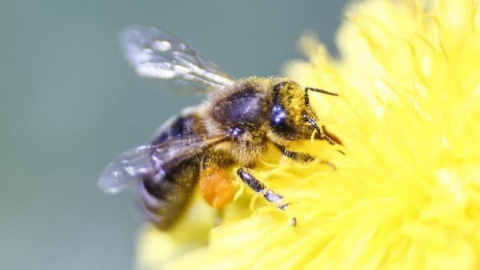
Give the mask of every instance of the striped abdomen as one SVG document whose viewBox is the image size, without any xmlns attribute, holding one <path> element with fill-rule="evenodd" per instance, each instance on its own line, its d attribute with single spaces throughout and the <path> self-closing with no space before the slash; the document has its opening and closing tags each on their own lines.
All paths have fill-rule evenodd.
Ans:
<svg viewBox="0 0 480 270">
<path fill-rule="evenodd" d="M 171 170 L 167 174 L 164 178 L 159 181 L 155 181 L 153 177 L 146 177 L 140 185 L 140 195 L 147 218 L 158 227 L 161 229 L 168 229 L 180 216 L 187 205 L 198 179 L 200 171 L 200 163 L 201 156 L 195 156 L 191 158 L 181 162 Z M 191 111 L 168 122 L 162 127 L 157 136 L 152 143 L 154 145 L 162 143 L 166 143 L 170 140 L 185 138 L 189 136 L 205 134 L 205 130 L 201 118 Z"/>
</svg>

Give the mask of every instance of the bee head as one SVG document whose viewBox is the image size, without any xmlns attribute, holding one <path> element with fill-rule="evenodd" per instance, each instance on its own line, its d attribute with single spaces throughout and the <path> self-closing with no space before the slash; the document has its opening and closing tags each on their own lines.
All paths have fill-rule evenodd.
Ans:
<svg viewBox="0 0 480 270">
<path fill-rule="evenodd" d="M 313 132 L 316 131 L 315 139 L 327 140 L 331 145 L 338 141 L 326 134 L 324 128 L 318 125 L 318 118 L 309 103 L 309 91 L 313 91 L 336 96 L 337 94 L 323 90 L 314 88 L 304 88 L 292 81 L 283 81 L 273 86 L 272 97 L 272 105 L 270 111 L 270 127 L 275 134 L 280 137 L 287 140 L 309 139 Z"/>
</svg>

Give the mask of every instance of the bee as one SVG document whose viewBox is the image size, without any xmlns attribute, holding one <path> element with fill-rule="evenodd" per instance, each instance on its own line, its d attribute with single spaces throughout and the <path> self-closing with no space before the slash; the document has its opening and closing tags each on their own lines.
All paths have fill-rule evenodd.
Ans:
<svg viewBox="0 0 480 270">
<path fill-rule="evenodd" d="M 291 142 L 311 138 L 313 132 L 317 140 L 325 140 L 332 144 L 339 143 L 338 139 L 326 132 L 325 128 L 317 124 L 318 118 L 310 106 L 308 95 L 310 91 L 336 96 L 337 94 L 314 88 L 303 88 L 293 80 L 276 77 L 251 77 L 237 80 L 224 72 L 181 40 L 166 32 L 152 26 L 136 25 L 127 29 L 124 33 L 122 42 L 127 59 L 140 76 L 169 80 L 190 85 L 190 88 L 207 92 L 208 98 L 198 106 L 184 109 L 180 115 L 173 118 L 160 127 L 152 142 L 126 151 L 109 164 L 99 178 L 99 186 L 105 193 L 115 193 L 137 184 L 141 200 L 141 206 L 149 220 L 160 229 L 167 230 L 179 219 L 197 185 L 205 200 L 215 208 L 221 208 L 233 199 L 233 185 L 224 169 L 228 166 L 236 165 L 240 168 L 235 172 L 243 182 L 254 191 L 261 194 L 269 202 L 283 210 L 287 205 L 280 194 L 270 189 L 250 172 L 269 144 L 273 144 L 285 156 L 295 161 L 304 162 L 313 161 L 313 157 L 305 153 L 291 151 L 288 147 Z"/>
</svg>

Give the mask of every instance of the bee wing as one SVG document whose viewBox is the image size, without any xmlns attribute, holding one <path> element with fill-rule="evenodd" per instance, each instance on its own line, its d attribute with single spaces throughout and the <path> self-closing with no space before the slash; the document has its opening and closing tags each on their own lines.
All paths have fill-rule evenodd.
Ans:
<svg viewBox="0 0 480 270">
<path fill-rule="evenodd" d="M 222 71 L 214 64 L 199 54 L 189 46 L 174 36 L 153 26 L 135 25 L 126 29 L 123 35 L 122 41 L 124 50 L 127 58 L 138 74 L 142 76 L 176 81 L 183 84 L 188 83 L 198 83 L 212 88 L 221 89 L 231 85 L 235 82 L 234 78 Z"/>
<path fill-rule="evenodd" d="M 226 136 L 221 135 L 208 138 L 201 136 L 195 136 L 184 139 L 172 140 L 156 145 L 144 145 L 128 150 L 121 154 L 105 168 L 99 179 L 98 184 L 101 190 L 107 193 L 116 193 L 126 188 L 143 179 L 147 176 L 155 176 L 158 180 L 162 180 L 167 174 L 181 162 L 201 153 L 213 146 L 226 140 Z"/>
</svg>

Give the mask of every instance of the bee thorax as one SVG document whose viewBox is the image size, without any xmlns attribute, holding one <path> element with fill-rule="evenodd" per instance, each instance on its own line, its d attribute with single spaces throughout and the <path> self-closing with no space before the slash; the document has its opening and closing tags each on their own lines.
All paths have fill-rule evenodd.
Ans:
<svg viewBox="0 0 480 270">
<path fill-rule="evenodd" d="M 245 88 L 226 97 L 221 100 L 214 103 L 211 109 L 211 115 L 214 120 L 222 125 L 231 126 L 248 126 L 252 128 L 259 127 L 262 123 L 262 117 L 264 110 L 264 93 L 253 88 Z"/>
</svg>

